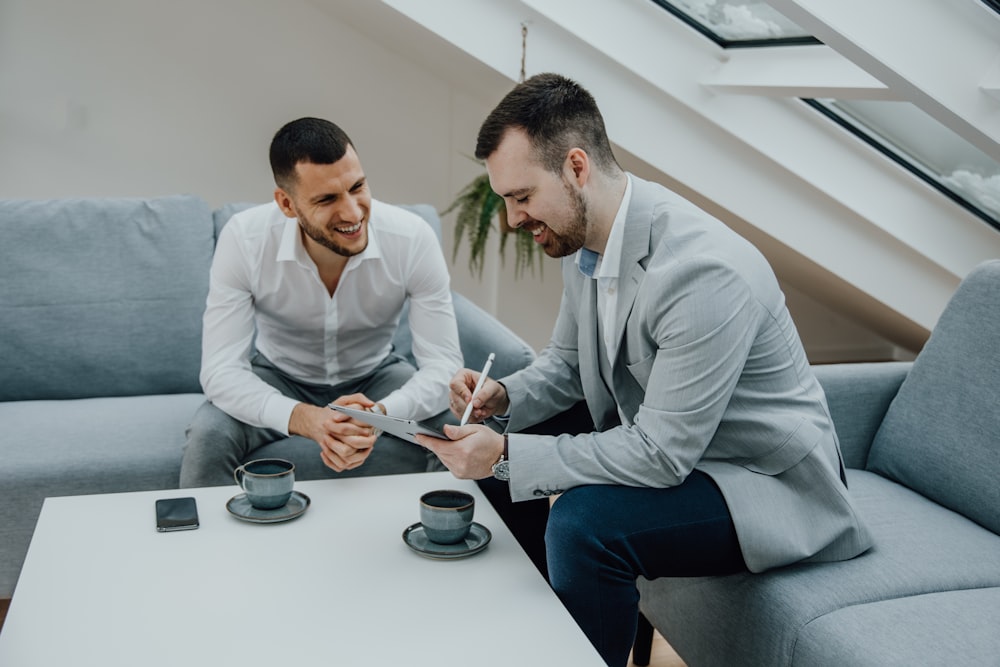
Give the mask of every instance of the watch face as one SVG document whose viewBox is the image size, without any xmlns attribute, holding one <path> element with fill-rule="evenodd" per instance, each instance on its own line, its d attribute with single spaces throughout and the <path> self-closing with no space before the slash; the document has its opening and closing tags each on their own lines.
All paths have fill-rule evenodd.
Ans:
<svg viewBox="0 0 1000 667">
<path fill-rule="evenodd" d="M 503 481 L 509 481 L 510 477 L 509 468 L 509 461 L 503 460 L 493 465 L 492 469 L 493 475 L 496 479 Z"/>
</svg>

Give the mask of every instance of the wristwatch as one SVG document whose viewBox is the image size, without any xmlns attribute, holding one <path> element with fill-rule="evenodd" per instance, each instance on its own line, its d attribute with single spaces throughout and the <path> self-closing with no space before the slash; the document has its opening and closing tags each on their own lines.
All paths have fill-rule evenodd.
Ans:
<svg viewBox="0 0 1000 667">
<path fill-rule="evenodd" d="M 509 481 L 510 477 L 508 453 L 508 437 L 506 433 L 503 435 L 504 439 L 504 448 L 498 461 L 492 465 L 492 473 L 494 478 L 501 481 Z"/>
</svg>

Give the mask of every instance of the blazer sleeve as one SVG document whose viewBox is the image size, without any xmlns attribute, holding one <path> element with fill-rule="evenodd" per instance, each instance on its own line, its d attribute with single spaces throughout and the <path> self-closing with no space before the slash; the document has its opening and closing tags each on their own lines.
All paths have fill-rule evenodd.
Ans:
<svg viewBox="0 0 1000 667">
<path fill-rule="evenodd" d="M 681 483 L 702 458 L 728 406 L 756 334 L 761 310 L 749 286 L 731 266 L 710 258 L 697 257 L 678 262 L 651 263 L 629 317 L 616 368 L 615 385 L 622 411 L 632 422 L 605 431 L 574 436 L 510 435 L 511 495 L 515 501 L 534 497 L 540 489 L 553 493 L 584 484 L 614 484 L 630 486 L 667 487 Z"/>
<path fill-rule="evenodd" d="M 551 339 L 535 360 L 527 367 L 500 380 L 506 388 L 511 405 L 509 428 L 512 432 L 522 430 L 569 409 L 584 398 L 579 371 L 578 326 L 578 308 L 581 286 L 578 276 L 573 276 L 572 272 L 579 273 L 571 257 L 563 260 L 564 287 L 559 310 Z"/>
</svg>

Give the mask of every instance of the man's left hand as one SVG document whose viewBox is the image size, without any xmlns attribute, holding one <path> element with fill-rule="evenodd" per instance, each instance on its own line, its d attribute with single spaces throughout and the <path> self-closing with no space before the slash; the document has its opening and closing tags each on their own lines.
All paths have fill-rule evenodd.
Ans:
<svg viewBox="0 0 1000 667">
<path fill-rule="evenodd" d="M 435 453 L 444 465 L 459 479 L 482 479 L 492 475 L 492 467 L 499 459 L 503 451 L 503 436 L 483 425 L 473 424 L 462 426 L 446 424 L 443 431 L 451 440 L 446 440 L 417 434 L 416 438 L 420 444 Z"/>
</svg>

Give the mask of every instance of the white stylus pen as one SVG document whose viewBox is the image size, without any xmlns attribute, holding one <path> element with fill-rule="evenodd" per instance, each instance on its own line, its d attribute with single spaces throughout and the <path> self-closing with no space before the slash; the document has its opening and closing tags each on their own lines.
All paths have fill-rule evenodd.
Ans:
<svg viewBox="0 0 1000 667">
<path fill-rule="evenodd" d="M 460 423 L 461 426 L 466 425 L 473 409 L 473 400 L 482 387 L 488 375 L 495 357 L 495 353 L 490 353 L 475 387 L 470 398 Z"/>
</svg>

